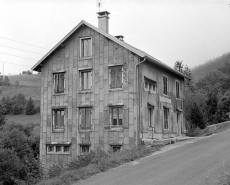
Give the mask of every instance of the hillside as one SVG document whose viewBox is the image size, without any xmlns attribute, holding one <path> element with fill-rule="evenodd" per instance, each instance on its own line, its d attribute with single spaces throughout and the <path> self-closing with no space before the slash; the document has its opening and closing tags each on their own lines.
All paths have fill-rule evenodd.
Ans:
<svg viewBox="0 0 230 185">
<path fill-rule="evenodd" d="M 206 61 L 205 63 L 198 66 L 192 69 L 192 74 L 195 82 L 196 82 L 204 76 L 209 72 L 213 70 L 216 70 L 220 68 L 224 67 L 225 63 L 230 63 L 230 52 L 224 54 L 223 55 L 213 59 Z"/>
<path fill-rule="evenodd" d="M 1 97 L 6 96 L 11 96 L 11 97 L 20 93 L 25 95 L 26 98 L 32 97 L 34 101 L 38 102 L 36 103 L 40 102 L 40 88 L 41 78 L 40 74 L 34 74 L 32 75 L 11 75 L 7 77 L 9 78 L 11 85 L 9 86 L 1 86 L 2 93 Z M 20 84 L 16 85 L 15 81 L 16 83 L 17 80 L 19 83 Z"/>
</svg>

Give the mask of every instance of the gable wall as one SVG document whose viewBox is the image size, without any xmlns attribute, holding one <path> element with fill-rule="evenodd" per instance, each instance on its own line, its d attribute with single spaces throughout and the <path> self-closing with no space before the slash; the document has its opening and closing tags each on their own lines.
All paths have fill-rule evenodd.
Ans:
<svg viewBox="0 0 230 185">
<path fill-rule="evenodd" d="M 80 29 L 70 37 L 63 47 L 59 47 L 47 60 L 41 70 L 42 81 L 41 96 L 41 133 L 40 152 L 42 160 L 46 167 L 52 166 L 52 164 L 57 163 L 67 162 L 74 158 L 80 151 L 79 143 L 86 138 L 90 138 L 91 147 L 94 148 L 100 145 L 104 150 L 110 150 L 110 142 L 122 142 L 124 147 L 128 147 L 134 145 L 135 139 L 135 122 L 136 118 L 134 113 L 135 109 L 135 79 L 134 70 L 135 66 L 138 62 L 139 58 L 126 49 L 120 46 L 91 29 L 86 27 Z M 108 115 L 109 109 L 108 104 L 117 104 L 120 103 L 124 104 L 124 129 L 120 131 L 111 131 L 105 127 L 108 123 Z M 112 64 L 123 64 L 123 72 L 124 82 L 122 91 L 109 91 L 109 76 L 108 65 Z M 93 128 L 91 132 L 79 132 L 78 123 L 79 105 L 92 105 L 92 118 Z M 52 107 L 58 107 L 61 106 L 66 106 L 65 127 L 65 133 L 56 133 L 52 132 L 52 117 L 51 113 Z M 88 67 L 93 67 L 93 93 L 80 93 L 80 79 L 79 68 L 85 68 Z M 51 142 L 71 142 L 71 155 L 66 154 L 50 155 L 46 155 L 46 143 Z M 80 49 L 79 50 L 80 37 L 92 36 L 92 48 L 93 58 L 83 60 L 79 59 Z M 53 72 L 65 70 L 65 93 L 61 95 L 54 95 L 53 90 Z"/>
</svg>

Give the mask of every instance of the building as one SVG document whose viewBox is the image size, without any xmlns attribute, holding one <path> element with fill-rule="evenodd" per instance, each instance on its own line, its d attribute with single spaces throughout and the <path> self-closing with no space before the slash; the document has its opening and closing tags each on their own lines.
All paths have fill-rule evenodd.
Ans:
<svg viewBox="0 0 230 185">
<path fill-rule="evenodd" d="M 147 139 L 166 138 L 180 136 L 185 133 L 184 117 L 183 110 L 184 88 L 184 75 L 144 52 L 135 48 L 124 42 L 124 37 L 120 35 L 114 37 L 109 34 L 109 11 L 98 12 L 98 28 L 84 21 L 82 21 L 71 31 L 40 60 L 32 69 L 41 73 L 41 124 L 40 155 L 43 163 L 46 167 L 50 167 L 55 163 L 64 163 L 72 160 L 75 156 L 88 151 L 96 147 L 100 147 L 106 151 L 116 151 L 122 149 L 131 147 L 139 144 L 140 140 Z"/>
</svg>

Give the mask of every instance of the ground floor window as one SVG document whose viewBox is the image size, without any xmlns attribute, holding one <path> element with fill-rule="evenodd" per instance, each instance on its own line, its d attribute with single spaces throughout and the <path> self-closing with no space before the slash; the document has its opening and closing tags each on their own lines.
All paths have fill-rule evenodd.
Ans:
<svg viewBox="0 0 230 185">
<path fill-rule="evenodd" d="M 163 107 L 164 123 L 164 129 L 167 130 L 169 129 L 169 109 L 165 107 Z"/>
<path fill-rule="evenodd" d="M 119 145 L 113 145 L 111 146 L 112 152 L 116 153 L 114 152 L 117 152 L 121 150 L 121 146 Z"/>
<path fill-rule="evenodd" d="M 152 121 L 153 123 L 153 108 L 148 108 L 148 126 L 151 127 L 153 126 Z"/>
<path fill-rule="evenodd" d="M 55 145 L 51 144 L 53 145 L 47 145 L 47 153 L 54 153 L 52 154 L 56 153 L 60 153 L 58 154 L 63 153 L 70 153 L 70 146 L 68 145 Z"/>
<path fill-rule="evenodd" d="M 90 145 L 80 145 L 80 151 L 82 154 L 85 153 L 89 153 L 90 149 Z"/>
</svg>

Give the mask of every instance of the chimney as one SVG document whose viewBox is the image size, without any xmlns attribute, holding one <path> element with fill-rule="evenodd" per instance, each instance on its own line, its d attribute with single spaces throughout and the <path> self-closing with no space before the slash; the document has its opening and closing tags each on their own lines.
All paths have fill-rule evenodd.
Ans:
<svg viewBox="0 0 230 185">
<path fill-rule="evenodd" d="M 107 11 L 104 11 L 96 13 L 98 14 L 98 28 L 102 30 L 107 33 L 109 33 L 109 14 L 111 14 Z"/>
<path fill-rule="evenodd" d="M 122 41 L 124 41 L 124 36 L 122 35 L 118 35 L 114 37 L 116 37 L 116 38 Z"/>
</svg>

